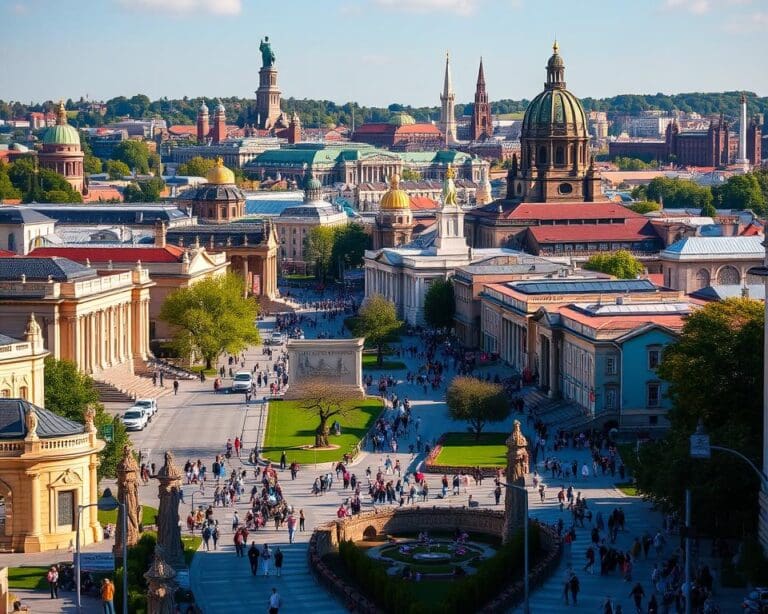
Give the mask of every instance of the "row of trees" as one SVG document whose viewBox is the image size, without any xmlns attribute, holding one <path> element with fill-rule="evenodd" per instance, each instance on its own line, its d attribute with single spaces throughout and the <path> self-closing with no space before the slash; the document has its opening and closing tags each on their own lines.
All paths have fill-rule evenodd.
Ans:
<svg viewBox="0 0 768 614">
<path fill-rule="evenodd" d="M 659 94 L 649 95 L 622 95 L 599 99 L 587 97 L 581 100 L 586 111 L 605 111 L 612 115 L 636 114 L 649 110 L 696 112 L 705 115 L 723 112 L 730 117 L 738 117 L 741 92 L 718 92 L 714 93 L 686 93 L 674 95 Z M 146 95 L 138 94 L 131 97 L 121 96 L 107 100 L 105 114 L 90 110 L 88 103 L 82 99 L 78 101 L 68 100 L 65 107 L 70 111 L 78 111 L 71 121 L 76 126 L 99 126 L 126 116 L 134 118 L 161 117 L 171 124 L 194 124 L 202 98 L 191 98 L 150 100 Z M 385 107 L 365 107 L 353 102 L 341 104 L 326 100 L 298 99 L 292 97 L 284 100 L 284 108 L 298 113 L 304 126 L 315 127 L 337 125 L 351 126 L 353 113 L 357 125 L 365 121 L 387 121 L 395 112 L 406 111 L 419 121 L 428 121 L 439 116 L 439 106 L 418 107 L 393 103 Z M 240 124 L 255 123 L 256 117 L 253 99 L 225 97 L 220 100 L 226 106 L 228 121 Z M 28 104 L 17 102 L 11 103 L 0 100 L 0 120 L 24 117 L 29 111 L 52 111 L 55 105 L 53 101 Z M 530 101 L 504 99 L 491 102 L 492 114 L 522 113 Z M 747 93 L 751 112 L 768 114 L 768 97 L 759 97 L 752 93 Z M 456 116 L 471 114 L 473 104 L 456 104 Z M 212 110 L 218 103 L 217 99 L 205 98 L 206 105 Z"/>
<path fill-rule="evenodd" d="M 314 264 L 316 278 L 321 281 L 326 281 L 335 277 L 342 278 L 344 269 L 362 266 L 364 254 L 370 243 L 370 238 L 360 224 L 352 223 L 346 225 L 333 227 L 319 226 L 312 228 L 304 240 L 304 258 L 306 262 Z"/>
<path fill-rule="evenodd" d="M 0 201 L 18 199 L 25 203 L 33 202 L 59 202 L 63 203 L 82 202 L 82 197 L 66 180 L 62 175 L 48 169 L 37 168 L 35 160 L 32 156 L 24 156 L 7 165 L 0 161 Z"/>
</svg>

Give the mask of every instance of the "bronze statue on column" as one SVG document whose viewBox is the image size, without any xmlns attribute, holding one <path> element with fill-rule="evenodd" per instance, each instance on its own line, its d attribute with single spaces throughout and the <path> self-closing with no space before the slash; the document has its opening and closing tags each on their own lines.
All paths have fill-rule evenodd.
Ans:
<svg viewBox="0 0 768 614">
<path fill-rule="evenodd" d="M 141 506 L 139 502 L 138 484 L 139 476 L 139 468 L 130 445 L 124 445 L 123 450 L 123 455 L 116 468 L 117 478 L 118 500 L 125 505 L 123 509 L 126 516 L 126 535 L 123 537 L 123 521 L 117 522 L 114 549 L 115 555 L 122 556 L 122 547 L 124 538 L 128 547 L 135 545 L 139 539 L 139 526 L 141 514 Z"/>
<path fill-rule="evenodd" d="M 159 488 L 158 532 L 157 543 L 162 549 L 164 560 L 175 569 L 181 569 L 186 567 L 184 559 L 180 525 L 179 506 L 182 496 L 182 490 L 181 472 L 175 464 L 173 454 L 168 450 L 165 454 L 165 463 L 158 472 Z"/>
<path fill-rule="evenodd" d="M 520 422 L 515 419 L 512 433 L 506 442 L 508 449 L 507 458 L 506 483 L 511 486 L 506 488 L 505 505 L 504 542 L 508 541 L 513 534 L 525 524 L 525 494 L 516 488 L 512 488 L 511 484 L 525 489 L 525 476 L 530 472 L 529 463 L 528 442 L 521 430 Z"/>
</svg>

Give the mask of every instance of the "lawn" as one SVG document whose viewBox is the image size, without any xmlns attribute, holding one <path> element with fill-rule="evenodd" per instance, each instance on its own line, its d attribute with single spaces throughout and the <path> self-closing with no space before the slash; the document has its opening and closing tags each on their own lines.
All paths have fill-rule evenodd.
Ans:
<svg viewBox="0 0 768 614">
<path fill-rule="evenodd" d="M 117 525 L 118 509 L 114 510 L 110 511 L 98 510 L 98 521 L 103 526 L 107 524 Z M 155 517 L 158 512 L 157 508 L 144 505 L 142 508 L 142 512 L 141 525 L 151 525 L 155 524 Z"/>
<path fill-rule="evenodd" d="M 49 568 L 44 566 L 32 566 L 28 567 L 14 567 L 8 568 L 8 581 L 9 589 L 47 590 L 47 585 L 46 576 Z"/>
<path fill-rule="evenodd" d="M 636 486 L 630 483 L 622 483 L 616 484 L 616 488 L 617 488 L 624 494 L 628 496 L 640 496 L 640 493 Z"/>
<path fill-rule="evenodd" d="M 319 422 L 315 413 L 301 409 L 299 401 L 270 401 L 263 454 L 274 462 L 278 462 L 282 451 L 286 451 L 289 463 L 295 460 L 302 465 L 340 460 L 345 453 L 351 450 L 365 434 L 379 415 L 382 409 L 381 401 L 377 399 L 361 399 L 353 410 L 338 418 L 342 434 L 338 436 L 331 434 L 329 443 L 340 446 L 338 449 L 317 451 L 298 449 L 301 445 L 310 445 L 314 443 L 315 430 Z M 332 417 L 329 422 L 330 428 L 337 417 Z"/>
<path fill-rule="evenodd" d="M 190 566 L 193 558 L 202 543 L 202 537 L 196 535 L 192 536 L 188 535 L 182 535 L 181 537 L 184 548 L 184 556 L 187 566 Z"/>
<path fill-rule="evenodd" d="M 362 359 L 362 366 L 364 370 L 397 370 L 406 369 L 406 365 L 404 362 L 397 360 L 387 360 L 385 357 L 381 365 L 377 365 L 377 358 L 376 354 L 363 354 Z"/>
<path fill-rule="evenodd" d="M 505 442 L 510 434 L 501 432 L 481 433 L 480 439 L 476 440 L 474 433 L 447 433 L 444 437 L 441 450 L 434 462 L 435 465 L 459 466 L 472 467 L 476 466 L 487 467 L 501 467 L 506 466 L 506 459 L 507 449 Z"/>
</svg>

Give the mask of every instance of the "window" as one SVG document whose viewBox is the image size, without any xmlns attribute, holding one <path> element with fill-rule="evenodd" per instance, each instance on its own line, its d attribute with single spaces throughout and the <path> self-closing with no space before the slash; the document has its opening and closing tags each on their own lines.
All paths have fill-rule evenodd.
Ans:
<svg viewBox="0 0 768 614">
<path fill-rule="evenodd" d="M 658 424 L 658 415 L 653 415 L 649 416 L 649 426 L 657 426 Z"/>
<path fill-rule="evenodd" d="M 555 163 L 559 165 L 565 164 L 564 163 L 564 147 L 560 146 L 556 148 L 555 155 Z"/>
<path fill-rule="evenodd" d="M 16 242 L 14 233 L 9 233 L 8 238 L 8 251 L 15 251 L 16 249 Z"/>
<path fill-rule="evenodd" d="M 661 354 L 661 350 L 658 348 L 652 348 L 648 350 L 648 368 L 651 370 L 656 370 L 660 364 Z"/>
<path fill-rule="evenodd" d="M 558 192 L 561 194 L 568 194 L 572 193 L 573 189 L 572 185 L 568 183 L 561 183 L 558 187 Z"/>
<path fill-rule="evenodd" d="M 617 375 L 617 361 L 615 356 L 610 356 L 606 358 L 605 375 Z"/>
<path fill-rule="evenodd" d="M 660 407 L 660 383 L 657 382 L 647 383 L 647 406 L 650 408 Z"/>
<path fill-rule="evenodd" d="M 4 389 L 0 391 L 0 397 L 3 398 L 10 398 L 11 394 L 11 390 L 9 389 Z"/>
<path fill-rule="evenodd" d="M 21 386 L 19 389 L 19 396 L 23 399 L 27 400 L 28 398 L 28 388 L 25 386 Z"/>
<path fill-rule="evenodd" d="M 57 494 L 57 523 L 59 527 L 70 526 L 74 526 L 75 502 L 75 490 L 68 490 L 66 491 L 59 491 Z"/>
<path fill-rule="evenodd" d="M 606 387 L 605 408 L 607 410 L 613 410 L 617 409 L 617 389 L 614 387 Z"/>
<path fill-rule="evenodd" d="M 539 149 L 539 158 L 538 160 L 539 164 L 546 164 L 547 162 L 547 150 L 545 146 L 541 146 Z"/>
</svg>

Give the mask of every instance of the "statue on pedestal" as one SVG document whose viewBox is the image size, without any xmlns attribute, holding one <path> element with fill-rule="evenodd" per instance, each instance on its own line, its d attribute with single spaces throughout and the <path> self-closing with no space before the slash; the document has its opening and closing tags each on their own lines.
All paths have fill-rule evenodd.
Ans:
<svg viewBox="0 0 768 614">
<path fill-rule="evenodd" d="M 176 588 L 176 571 L 165 561 L 163 548 L 157 543 L 152 564 L 150 568 L 144 575 L 148 585 L 147 598 L 148 614 L 174 614 L 174 595 Z"/>
<path fill-rule="evenodd" d="M 124 538 L 128 547 L 135 545 L 139 539 L 139 526 L 141 514 L 141 506 L 139 502 L 138 482 L 139 478 L 139 468 L 130 445 L 124 445 L 123 450 L 123 455 L 116 468 L 117 477 L 118 501 L 124 504 L 124 512 L 126 516 L 126 535 L 123 537 L 123 521 L 117 523 L 114 550 L 115 555 L 122 556 L 122 547 Z"/>
<path fill-rule="evenodd" d="M 181 569 L 186 566 L 183 554 L 183 546 L 181 540 L 181 534 L 179 512 L 179 506 L 182 496 L 182 489 L 181 472 L 175 464 L 173 454 L 169 450 L 165 454 L 165 463 L 158 472 L 156 476 L 160 483 L 159 488 L 158 531 L 157 543 L 162 548 L 164 560 L 175 569 Z"/>
<path fill-rule="evenodd" d="M 525 524 L 525 493 L 518 488 L 525 488 L 525 476 L 530 472 L 529 463 L 528 442 L 521 430 L 520 422 L 516 419 L 513 424 L 513 430 L 506 442 L 508 449 L 507 457 L 506 480 L 507 485 L 505 499 L 504 542 L 508 541 L 515 532 Z M 513 485 L 519 487 L 514 489 Z"/>
<path fill-rule="evenodd" d="M 269 37 L 265 36 L 264 40 L 261 41 L 259 49 L 262 55 L 262 68 L 269 68 L 273 67 L 276 58 L 274 52 L 272 51 L 271 44 L 269 41 Z"/>
</svg>

